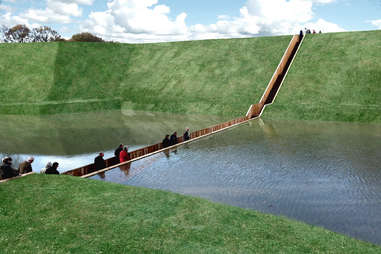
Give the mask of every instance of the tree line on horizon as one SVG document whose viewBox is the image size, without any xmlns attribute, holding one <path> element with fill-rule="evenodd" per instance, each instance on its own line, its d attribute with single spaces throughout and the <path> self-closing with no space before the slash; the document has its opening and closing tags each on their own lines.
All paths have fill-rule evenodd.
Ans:
<svg viewBox="0 0 381 254">
<path fill-rule="evenodd" d="M 9 28 L 4 25 L 0 27 L 0 42 L 7 43 L 20 43 L 43 42 L 58 42 L 63 41 L 86 42 L 106 42 L 102 38 L 87 32 L 75 34 L 68 40 L 64 39 L 58 32 L 47 26 L 42 26 L 35 28 L 31 29 L 26 26 L 27 25 L 19 24 Z"/>
</svg>

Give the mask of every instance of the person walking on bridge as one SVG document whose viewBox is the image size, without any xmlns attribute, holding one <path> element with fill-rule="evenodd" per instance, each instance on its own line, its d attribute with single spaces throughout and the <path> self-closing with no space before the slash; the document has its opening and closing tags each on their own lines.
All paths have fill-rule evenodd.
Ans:
<svg viewBox="0 0 381 254">
<path fill-rule="evenodd" d="M 106 163 L 104 159 L 103 160 L 104 155 L 105 154 L 101 152 L 94 160 L 94 167 L 95 171 L 96 171 L 106 168 Z"/>
<path fill-rule="evenodd" d="M 172 146 L 178 143 L 177 138 L 177 132 L 175 132 L 171 135 L 170 140 L 170 144 L 168 145 Z"/>
<path fill-rule="evenodd" d="M 122 163 L 130 160 L 130 157 L 128 152 L 128 148 L 126 147 L 124 147 L 122 151 L 121 151 L 119 155 L 120 163 Z"/>
<path fill-rule="evenodd" d="M 28 160 L 25 161 L 19 164 L 18 171 L 20 175 L 32 172 L 33 171 L 32 168 L 31 164 L 33 163 L 34 159 L 33 157 L 29 157 Z"/>
<path fill-rule="evenodd" d="M 57 169 L 59 165 L 58 162 L 54 162 L 50 167 L 46 169 L 45 174 L 57 174 L 58 176 L 59 172 Z"/>
<path fill-rule="evenodd" d="M 120 144 L 116 150 L 115 150 L 114 154 L 118 162 L 120 161 L 119 155 L 120 157 L 120 153 L 123 149 L 123 144 Z"/>
<path fill-rule="evenodd" d="M 167 134 L 163 140 L 162 143 L 162 147 L 165 148 L 169 146 L 170 146 L 170 144 L 169 135 Z"/>
<path fill-rule="evenodd" d="M 186 130 L 184 134 L 183 135 L 183 141 L 188 141 L 190 138 L 189 132 L 189 128 L 186 128 Z"/>
<path fill-rule="evenodd" d="M 0 167 L 0 180 L 14 177 L 19 175 L 17 170 L 13 168 L 12 167 L 12 158 L 10 157 L 6 157 L 2 160 L 3 163 Z"/>
<path fill-rule="evenodd" d="M 301 29 L 299 35 L 299 40 L 301 41 L 303 37 L 303 31 Z"/>
</svg>

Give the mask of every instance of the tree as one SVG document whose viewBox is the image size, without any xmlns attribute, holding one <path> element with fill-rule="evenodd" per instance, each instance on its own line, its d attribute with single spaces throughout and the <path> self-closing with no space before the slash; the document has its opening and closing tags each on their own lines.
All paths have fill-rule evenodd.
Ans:
<svg viewBox="0 0 381 254">
<path fill-rule="evenodd" d="M 2 25 L 0 27 L 0 42 L 5 42 L 5 34 L 8 29 L 6 26 Z"/>
<path fill-rule="evenodd" d="M 22 43 L 26 42 L 30 42 L 31 40 L 30 36 L 31 32 L 31 30 L 26 26 L 20 24 L 6 30 L 4 34 L 4 41 L 7 42 L 18 42 Z"/>
<path fill-rule="evenodd" d="M 44 42 L 59 41 L 63 40 L 59 34 L 54 30 L 47 26 L 42 26 L 38 28 L 34 28 L 31 33 L 31 38 L 32 42 Z"/>
<path fill-rule="evenodd" d="M 64 40 L 56 31 L 47 26 L 42 26 L 35 28 L 31 30 L 25 25 L 20 24 L 10 28 L 3 26 L 0 29 L 0 39 L 5 42 L 12 43 L 39 42 L 62 41 Z"/>
<path fill-rule="evenodd" d="M 83 32 L 85 33 L 81 33 L 73 35 L 70 41 L 83 42 L 104 42 L 104 40 L 103 39 L 92 34 L 87 32 Z"/>
</svg>

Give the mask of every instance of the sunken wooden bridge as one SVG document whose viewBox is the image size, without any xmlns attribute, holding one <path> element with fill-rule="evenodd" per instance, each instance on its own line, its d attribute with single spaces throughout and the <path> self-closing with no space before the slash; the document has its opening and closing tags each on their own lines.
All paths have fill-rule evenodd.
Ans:
<svg viewBox="0 0 381 254">
<path fill-rule="evenodd" d="M 121 167 L 130 163 L 153 155 L 162 152 L 172 149 L 190 142 L 193 142 L 207 136 L 244 124 L 253 119 L 260 117 L 266 105 L 272 104 L 283 82 L 304 38 L 298 35 L 294 35 L 291 40 L 288 47 L 285 52 L 265 91 L 260 101 L 256 104 L 251 105 L 246 115 L 247 116 L 237 118 L 230 121 L 218 124 L 210 127 L 195 131 L 190 134 L 190 140 L 184 142 L 183 137 L 178 137 L 178 144 L 169 147 L 163 148 L 162 144 L 160 143 L 152 145 L 133 151 L 129 152 L 130 160 L 125 162 L 121 163 L 114 157 L 106 159 L 106 168 L 96 171 L 94 163 L 64 172 L 63 174 L 82 177 L 83 178 L 87 178 L 113 169 L 119 167 Z"/>
<path fill-rule="evenodd" d="M 125 162 L 121 163 L 114 157 L 105 160 L 106 162 L 106 168 L 96 171 L 94 163 L 87 165 L 65 172 L 66 175 L 79 176 L 83 178 L 87 178 L 110 170 L 153 155 L 185 144 L 216 133 L 244 124 L 253 119 L 259 117 L 262 113 L 265 106 L 273 102 L 282 84 L 293 61 L 304 38 L 298 35 L 294 35 L 291 40 L 289 45 L 284 54 L 265 91 L 259 103 L 251 105 L 245 117 L 241 117 L 203 129 L 195 131 L 190 134 L 190 140 L 184 142 L 183 137 L 178 137 L 178 144 L 169 147 L 163 148 L 162 144 L 160 143 L 149 146 L 130 152 L 130 160 Z"/>
</svg>

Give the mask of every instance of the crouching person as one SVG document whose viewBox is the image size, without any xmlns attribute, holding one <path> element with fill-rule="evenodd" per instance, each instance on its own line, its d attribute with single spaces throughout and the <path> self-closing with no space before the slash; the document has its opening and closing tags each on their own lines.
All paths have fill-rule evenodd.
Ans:
<svg viewBox="0 0 381 254">
<path fill-rule="evenodd" d="M 12 158 L 10 157 L 6 157 L 2 160 L 2 164 L 0 167 L 0 180 L 14 177 L 19 175 L 17 170 L 13 168 L 12 167 Z"/>
</svg>

